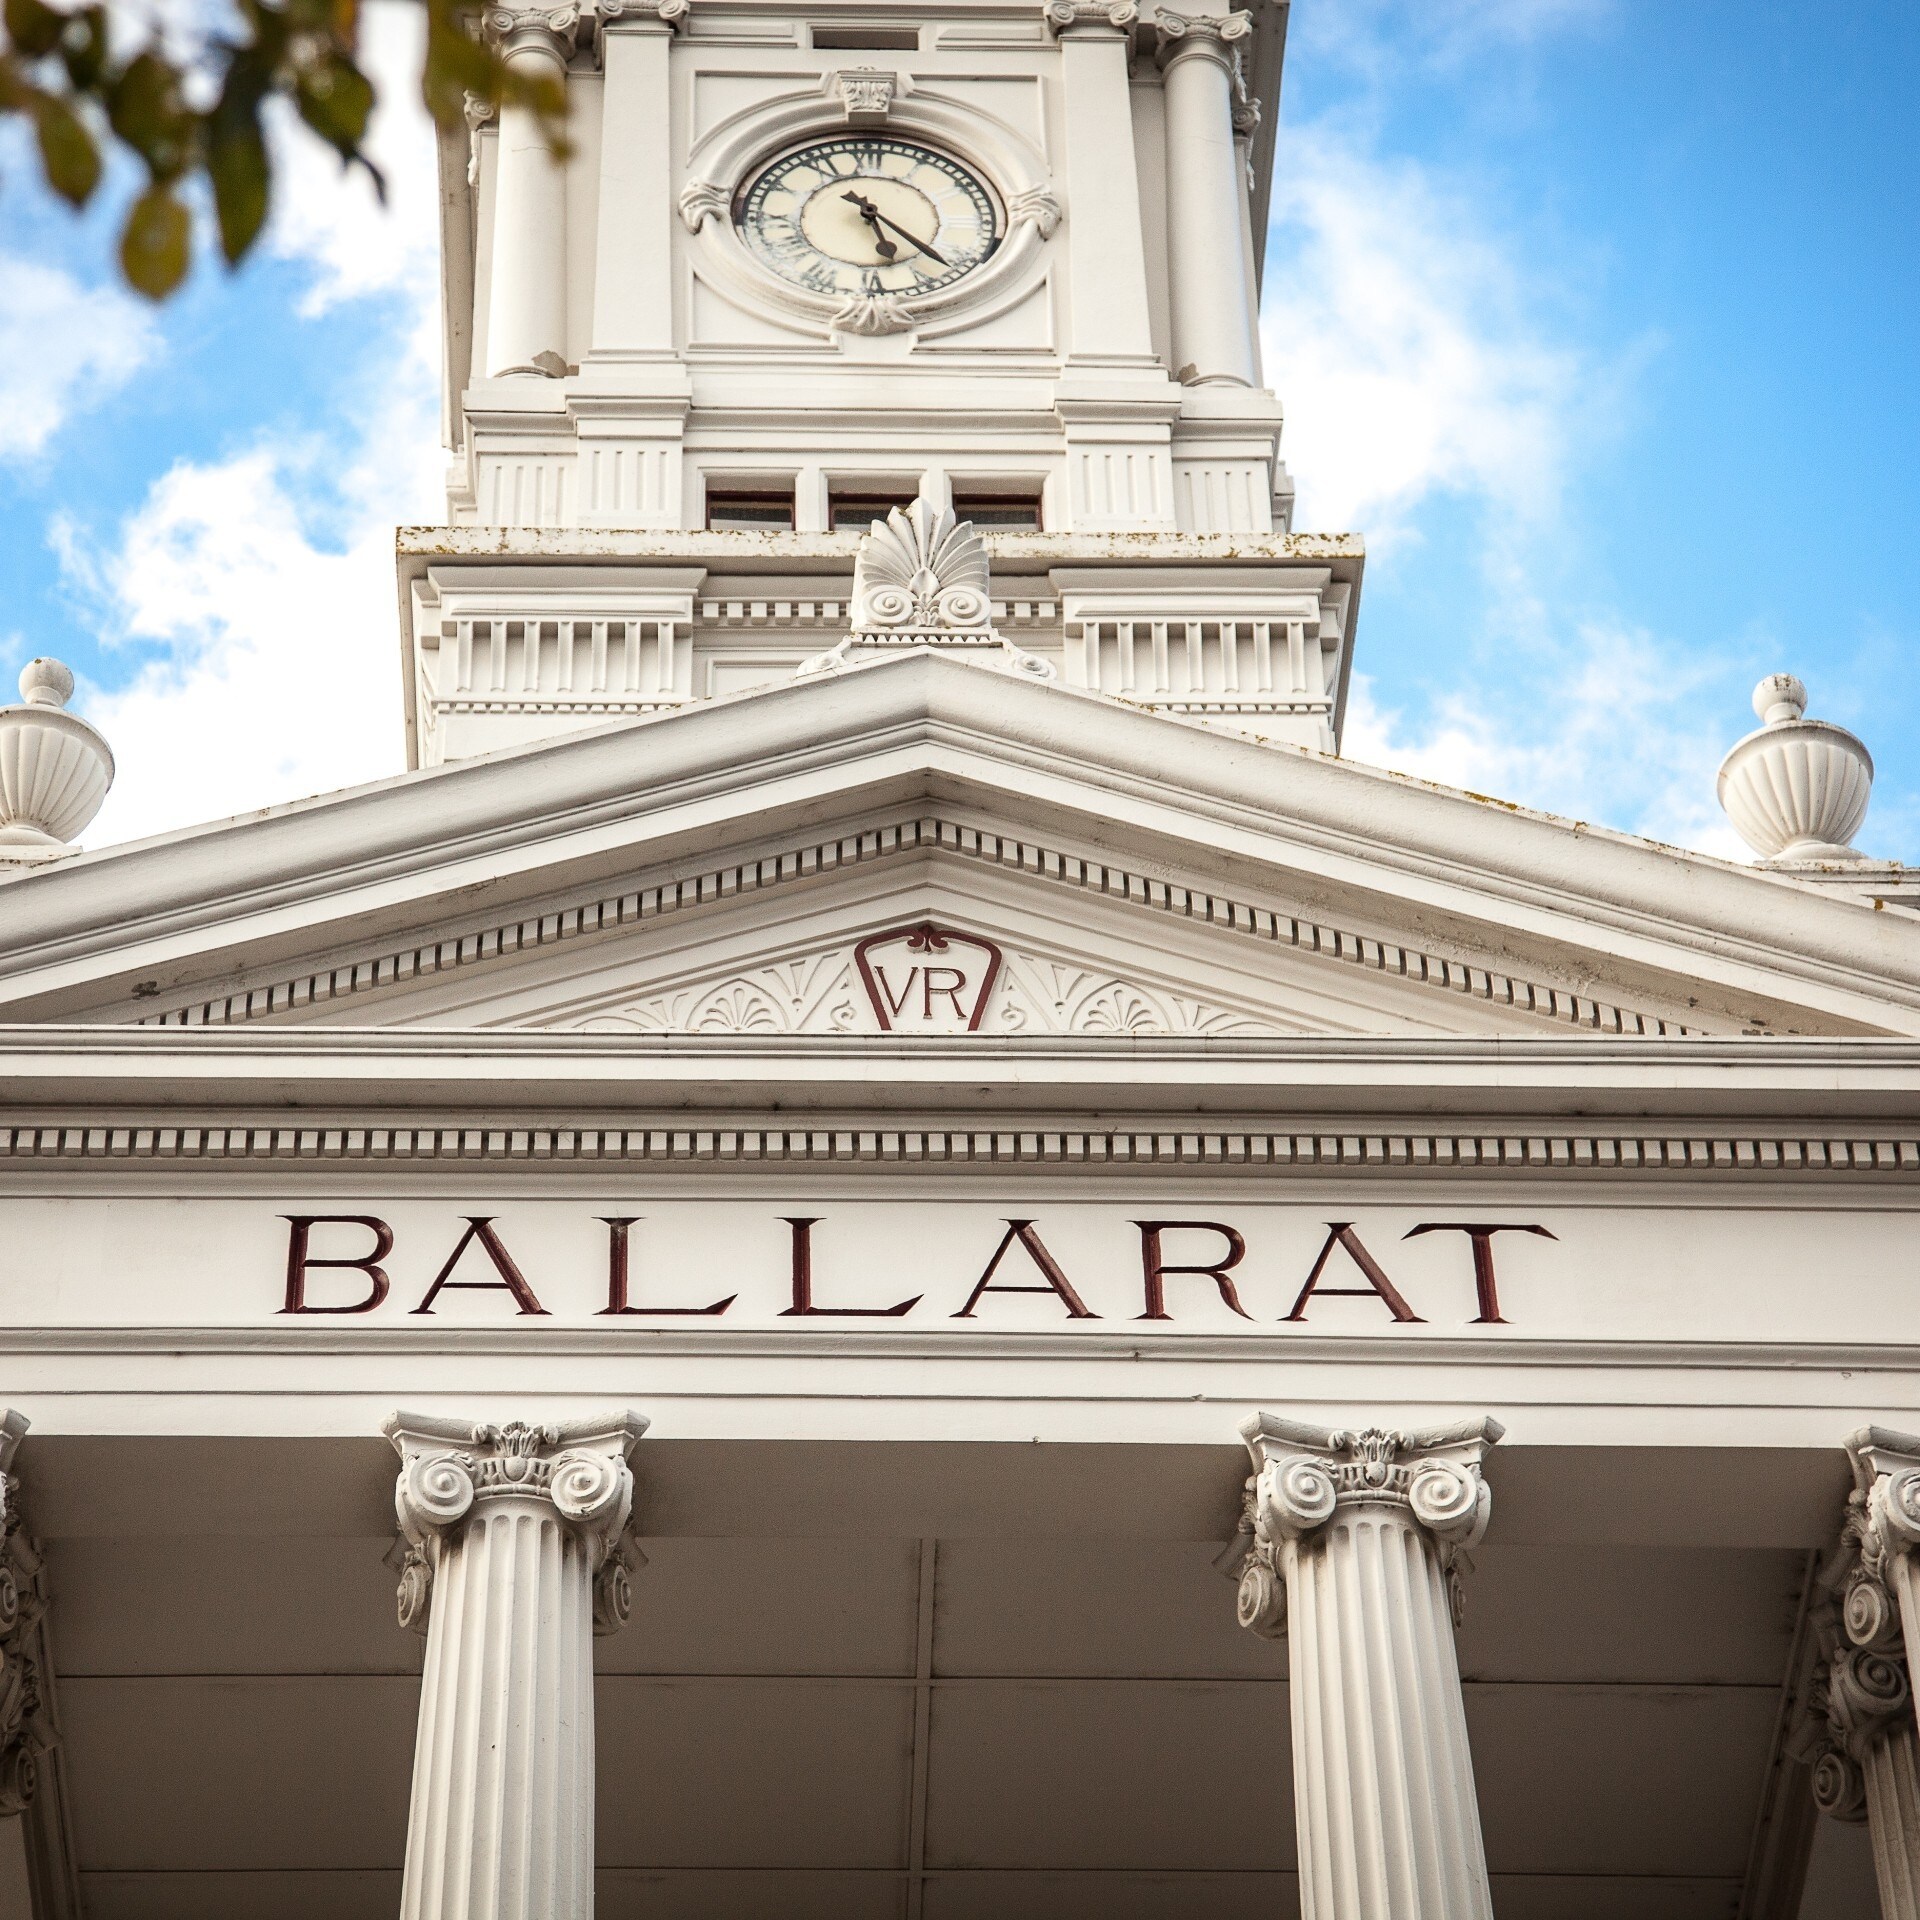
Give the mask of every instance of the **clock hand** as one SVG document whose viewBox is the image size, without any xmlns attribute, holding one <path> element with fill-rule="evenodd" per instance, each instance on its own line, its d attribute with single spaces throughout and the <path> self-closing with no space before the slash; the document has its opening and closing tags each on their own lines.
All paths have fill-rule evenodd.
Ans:
<svg viewBox="0 0 1920 1920">
<path fill-rule="evenodd" d="M 946 268 L 952 264 L 932 246 L 884 214 L 869 200 L 849 190 L 844 192 L 842 198 L 857 205 L 863 219 L 874 229 L 876 249 L 889 259 L 898 251 L 878 230 L 882 225 L 889 228 L 927 257 Z"/>
<path fill-rule="evenodd" d="M 952 264 L 931 245 L 875 209 L 872 219 L 890 228 L 922 253 L 944 268 Z"/>
<path fill-rule="evenodd" d="M 875 205 L 853 191 L 845 191 L 842 196 L 844 200 L 854 203 L 872 231 L 875 248 L 883 261 L 891 262 L 897 254 L 897 246 L 880 232 L 878 224 L 881 218 Z"/>
</svg>

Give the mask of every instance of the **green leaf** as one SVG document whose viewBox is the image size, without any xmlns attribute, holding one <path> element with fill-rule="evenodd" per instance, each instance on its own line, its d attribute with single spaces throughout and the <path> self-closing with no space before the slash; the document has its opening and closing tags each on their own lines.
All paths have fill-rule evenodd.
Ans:
<svg viewBox="0 0 1920 1920">
<path fill-rule="evenodd" d="M 43 167 L 49 187 L 76 208 L 84 205 L 97 187 L 101 173 L 101 160 L 91 134 L 65 101 L 53 96 L 41 95 L 35 115 Z"/>
<path fill-rule="evenodd" d="M 270 167 L 266 147 L 256 124 L 228 126 L 217 122 L 209 146 L 207 168 L 213 188 L 223 253 L 229 265 L 236 265 L 252 246 L 264 222 L 270 199 Z"/>
<path fill-rule="evenodd" d="M 352 62 L 341 56 L 298 77 L 296 99 L 302 118 L 346 159 L 358 159 L 375 99 L 373 86 Z"/>
<path fill-rule="evenodd" d="M 90 93 L 96 89 L 106 68 L 109 49 L 109 33 L 105 7 L 91 4 L 68 16 L 61 36 L 60 53 L 72 86 L 77 92 Z"/>
<path fill-rule="evenodd" d="M 422 71 L 422 97 L 430 114 L 443 130 L 456 130 L 464 123 L 466 95 L 471 92 L 489 104 L 498 104 L 501 67 L 486 47 L 462 31 L 458 11 L 443 0 L 429 0 L 427 49 Z"/>
<path fill-rule="evenodd" d="M 14 46 L 23 53 L 36 58 L 53 52 L 59 44 L 68 18 L 63 12 L 44 4 L 44 0 L 5 0 L 3 16 L 7 33 Z"/>
<path fill-rule="evenodd" d="M 190 260 L 190 223 L 188 211 L 166 186 L 156 185 L 144 192 L 131 206 L 122 236 L 120 254 L 123 271 L 132 286 L 155 301 L 174 291 L 184 277 Z"/>
<path fill-rule="evenodd" d="M 157 182 L 171 180 L 184 171 L 191 156 L 194 122 L 183 103 L 179 70 L 149 48 L 134 58 L 106 90 L 106 101 L 111 128 L 143 159 Z"/>
</svg>

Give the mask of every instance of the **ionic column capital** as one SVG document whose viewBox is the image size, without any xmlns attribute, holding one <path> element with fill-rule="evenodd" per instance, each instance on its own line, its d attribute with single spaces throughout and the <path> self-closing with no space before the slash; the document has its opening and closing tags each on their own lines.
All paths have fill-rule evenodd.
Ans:
<svg viewBox="0 0 1920 1920">
<path fill-rule="evenodd" d="M 1132 0 L 1046 0 L 1042 10 L 1046 27 L 1057 36 L 1078 31 L 1129 33 L 1139 19 L 1139 10 Z"/>
<path fill-rule="evenodd" d="M 595 1632 L 610 1633 L 624 1624 L 630 1606 L 628 1529 L 635 1488 L 627 1457 L 649 1423 L 631 1411 L 615 1419 L 536 1425 L 514 1421 L 499 1426 L 399 1413 L 383 1427 L 402 1459 L 395 1492 L 396 1517 L 406 1547 L 397 1594 L 400 1624 L 425 1632 L 435 1568 L 442 1547 L 477 1511 L 494 1503 L 520 1502 L 552 1512 L 579 1542 L 595 1575 Z"/>
<path fill-rule="evenodd" d="M 526 50 L 547 54 L 564 64 L 574 51 L 582 16 L 578 3 L 547 7 L 502 5 L 488 7 L 482 15 L 483 32 L 507 57 Z"/>
<path fill-rule="evenodd" d="M 622 27 L 656 28 L 671 31 L 683 28 L 691 12 L 691 0 L 594 0 L 593 10 L 603 30 Z"/>
<path fill-rule="evenodd" d="M 1238 72 L 1238 44 L 1248 38 L 1253 30 L 1253 15 L 1246 11 L 1233 11 L 1223 15 L 1182 13 L 1163 7 L 1158 9 L 1153 20 L 1159 35 L 1158 57 L 1163 67 L 1183 56 L 1205 55 Z"/>
<path fill-rule="evenodd" d="M 1864 1508 L 1859 1533 L 1861 1558 L 1874 1577 L 1884 1578 L 1887 1557 L 1908 1553 L 1920 1544 L 1920 1437 L 1869 1426 L 1853 1435 L 1847 1449 L 1854 1473 L 1857 1503 Z"/>
<path fill-rule="evenodd" d="M 19 1498 L 19 1482 L 11 1469 L 29 1422 L 11 1409 L 0 1411 L 0 1816 L 19 1814 L 35 1795 L 40 1758 L 56 1744 L 45 1689 L 39 1624 L 46 1610 L 39 1555 L 25 1532 Z"/>
<path fill-rule="evenodd" d="M 1325 1525 L 1340 1505 L 1392 1506 L 1446 1547 L 1460 1548 L 1476 1545 L 1486 1529 L 1491 1497 L 1482 1469 L 1487 1449 L 1502 1436 L 1501 1424 L 1489 1417 L 1457 1427 L 1417 1432 L 1321 1429 L 1262 1412 L 1240 1428 L 1255 1467 L 1255 1531 L 1268 1538 L 1303 1538 Z"/>
<path fill-rule="evenodd" d="M 1454 1571 L 1455 1556 L 1482 1539 L 1490 1516 L 1491 1494 L 1482 1470 L 1486 1452 L 1504 1430 L 1491 1416 L 1454 1428 L 1417 1432 L 1323 1429 L 1261 1412 L 1240 1427 L 1255 1469 L 1247 1481 L 1241 1531 L 1220 1564 L 1239 1577 L 1238 1616 L 1242 1625 L 1269 1638 L 1286 1636 L 1287 1596 L 1278 1551 L 1285 1542 L 1306 1542 L 1322 1532 L 1342 1507 L 1374 1509 L 1432 1538 L 1458 1615 L 1460 1594 Z"/>
</svg>

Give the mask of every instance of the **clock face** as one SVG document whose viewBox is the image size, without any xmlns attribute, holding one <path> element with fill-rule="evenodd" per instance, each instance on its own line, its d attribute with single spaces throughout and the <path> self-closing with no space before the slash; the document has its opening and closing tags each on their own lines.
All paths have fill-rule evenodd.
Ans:
<svg viewBox="0 0 1920 1920">
<path fill-rule="evenodd" d="M 765 265 L 795 285 L 828 296 L 892 295 L 909 297 L 947 286 L 986 261 L 1000 240 L 998 205 L 975 174 L 941 151 L 911 141 L 875 133 L 821 138 L 775 159 L 747 185 L 736 203 L 735 222 L 747 246 Z"/>
</svg>

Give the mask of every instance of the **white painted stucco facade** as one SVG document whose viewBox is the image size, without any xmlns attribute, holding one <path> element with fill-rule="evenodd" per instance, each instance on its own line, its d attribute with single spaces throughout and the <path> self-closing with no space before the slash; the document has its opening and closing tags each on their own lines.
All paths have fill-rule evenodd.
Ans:
<svg viewBox="0 0 1920 1920">
<path fill-rule="evenodd" d="M 1285 10 L 1209 16 L 1126 6 L 792 7 L 679 1 L 500 17 L 490 30 L 569 76 L 576 151 L 563 170 L 509 118 L 445 153 L 451 511 L 398 541 L 408 774 L 343 793 L 89 854 L 52 786 L 112 777 L 47 668 L 0 722 L 9 840 L 0 843 L 0 1395 L 11 1594 L 0 1613 L 0 1889 L 36 1916 L 557 1920 L 609 1916 L 1136 1916 L 1168 1920 L 1241 1906 L 1323 1920 L 1915 1916 L 1914 1542 L 1919 1536 L 1920 1351 L 1910 1246 L 1920 1199 L 1920 933 L 1907 874 L 1850 857 L 1871 763 L 1779 681 L 1724 776 L 1743 824 L 1797 864 L 1745 867 L 1358 766 L 1336 753 L 1364 559 L 1357 538 L 1293 535 L 1252 321 Z M 736 214 L 769 154 L 872 126 L 976 168 L 1005 224 L 989 260 L 940 291 L 829 303 L 758 268 Z M 882 527 L 831 529 L 835 494 L 925 501 Z M 787 502 L 790 527 L 709 527 L 720 499 Z M 970 541 L 948 512 L 1032 508 Z"/>
</svg>

